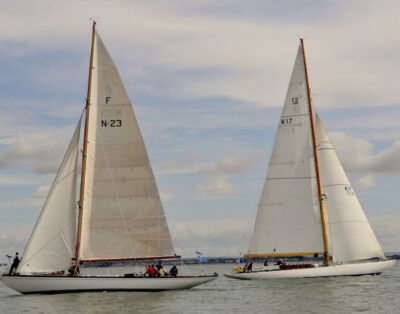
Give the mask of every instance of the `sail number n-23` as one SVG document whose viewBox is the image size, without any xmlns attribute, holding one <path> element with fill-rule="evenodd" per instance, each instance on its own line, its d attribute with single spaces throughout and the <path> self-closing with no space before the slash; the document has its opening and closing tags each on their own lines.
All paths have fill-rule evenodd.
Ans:
<svg viewBox="0 0 400 314">
<path fill-rule="evenodd" d="M 122 125 L 122 120 L 101 120 L 101 127 L 121 127 Z"/>
</svg>

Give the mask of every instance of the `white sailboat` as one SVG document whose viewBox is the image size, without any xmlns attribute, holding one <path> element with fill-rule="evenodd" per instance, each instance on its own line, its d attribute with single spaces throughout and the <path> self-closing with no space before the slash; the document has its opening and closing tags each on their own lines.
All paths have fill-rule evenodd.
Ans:
<svg viewBox="0 0 400 314">
<path fill-rule="evenodd" d="M 279 124 L 266 180 L 259 204 L 249 250 L 245 257 L 252 258 L 323 257 L 323 264 L 316 262 L 305 264 L 285 264 L 281 266 L 266 267 L 245 272 L 240 268 L 226 276 L 239 279 L 255 279 L 315 277 L 379 274 L 386 268 L 393 265 L 396 261 L 386 259 L 382 249 L 370 225 L 331 143 L 324 127 L 318 115 L 314 121 L 303 41 L 301 38 L 285 102 Z"/>
<path fill-rule="evenodd" d="M 78 212 L 76 199 L 78 162 L 81 121 L 79 122 L 43 208 L 24 252 L 17 270 L 18 275 L 3 275 L 1 279 L 7 286 L 21 293 L 59 293 L 83 291 L 103 291 L 126 290 L 154 291 L 190 288 L 214 280 L 217 275 L 187 276 L 148 278 L 141 276 L 130 277 L 116 276 L 70 276 L 64 275 L 71 265 L 78 265 L 83 262 L 156 260 L 179 257 L 174 252 L 169 230 L 153 173 L 142 136 L 131 104 L 116 67 L 97 32 L 93 22 L 87 98 L 86 102 L 80 194 Z"/>
</svg>

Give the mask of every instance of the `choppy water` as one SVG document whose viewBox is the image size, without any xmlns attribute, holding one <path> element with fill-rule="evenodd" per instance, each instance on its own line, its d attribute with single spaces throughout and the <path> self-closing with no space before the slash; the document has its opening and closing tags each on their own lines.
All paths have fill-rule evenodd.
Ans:
<svg viewBox="0 0 400 314">
<path fill-rule="evenodd" d="M 229 272 L 231 265 L 207 265 L 205 268 L 207 272 L 217 271 L 221 275 L 217 280 L 190 290 L 148 293 L 138 292 L 87 293 L 56 295 L 20 295 L 10 290 L 0 283 L 0 313 L 155 313 L 322 313 L 326 314 L 331 313 L 400 313 L 400 262 L 380 276 L 347 277 L 308 279 L 241 281 L 221 276 L 225 272 Z M 201 266 L 188 266 L 189 271 L 192 267 L 199 272 Z"/>
</svg>

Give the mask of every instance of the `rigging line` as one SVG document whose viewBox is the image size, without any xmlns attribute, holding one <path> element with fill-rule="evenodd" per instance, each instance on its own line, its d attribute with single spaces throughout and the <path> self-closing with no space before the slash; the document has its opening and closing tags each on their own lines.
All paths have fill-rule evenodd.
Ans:
<svg viewBox="0 0 400 314">
<path fill-rule="evenodd" d="M 51 136 L 49 142 L 49 147 L 52 147 L 56 136 L 55 133 L 56 128 L 60 125 L 60 121 L 65 111 L 65 109 L 69 102 L 72 92 L 72 87 L 73 83 L 77 80 L 78 74 L 79 69 L 80 69 L 83 62 L 83 54 L 85 53 L 85 49 L 86 45 L 83 45 L 80 51 L 78 62 L 74 63 L 76 64 L 75 69 L 73 67 L 72 75 L 72 79 L 68 81 L 70 82 L 69 86 L 67 89 L 66 99 L 62 103 L 59 113 L 53 126 L 50 131 Z M 24 206 L 20 216 L 19 216 L 16 230 L 16 234 L 20 234 L 20 230 L 23 218 L 26 214 L 28 208 L 28 204 L 31 202 L 31 198 L 27 198 Z M 33 190 L 38 184 L 32 184 L 29 191 L 31 195 Z M 38 173 L 42 172 L 40 170 L 44 168 L 42 164 L 36 172 Z M 89 37 L 86 38 L 86 44 L 89 40 Z M 29 232 L 31 234 L 33 230 Z M 25 238 L 29 238 L 27 235 Z M 39 179 L 36 182 L 38 183 Z M 15 249 L 15 245 L 13 248 Z"/>
</svg>

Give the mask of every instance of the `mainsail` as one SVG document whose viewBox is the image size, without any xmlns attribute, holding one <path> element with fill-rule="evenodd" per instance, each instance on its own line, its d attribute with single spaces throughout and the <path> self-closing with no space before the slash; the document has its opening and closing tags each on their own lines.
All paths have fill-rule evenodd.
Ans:
<svg viewBox="0 0 400 314">
<path fill-rule="evenodd" d="M 258 207 L 254 229 L 248 254 L 245 256 L 270 256 L 311 255 L 324 253 L 324 246 L 322 234 L 321 218 L 311 131 L 309 106 L 308 106 L 304 59 L 301 44 L 298 50 L 296 59 L 281 117 L 279 123 L 272 155 L 269 163 L 267 177 Z"/>
<path fill-rule="evenodd" d="M 81 126 L 81 119 L 78 124 L 47 198 L 35 227 L 26 247 L 20 264 L 18 270 L 21 273 L 38 273 L 58 271 L 66 269 L 71 265 L 71 261 L 74 254 L 76 231 L 76 188 L 80 130 Z"/>
<path fill-rule="evenodd" d="M 82 234 L 81 239 L 80 256 L 81 260 L 104 260 L 172 256 L 174 252 L 169 231 L 154 176 L 146 150 L 144 142 L 129 99 L 117 69 L 97 32 L 94 38 L 94 48 L 91 91 L 90 110 L 88 126 L 86 174 L 83 204 Z"/>
<path fill-rule="evenodd" d="M 344 262 L 374 258 L 384 258 L 384 254 L 351 185 L 321 121 L 317 114 L 316 123 L 316 129 L 321 176 L 324 191 L 326 195 L 325 201 L 327 212 L 330 243 L 330 253 L 333 257 L 335 261 Z"/>
</svg>

